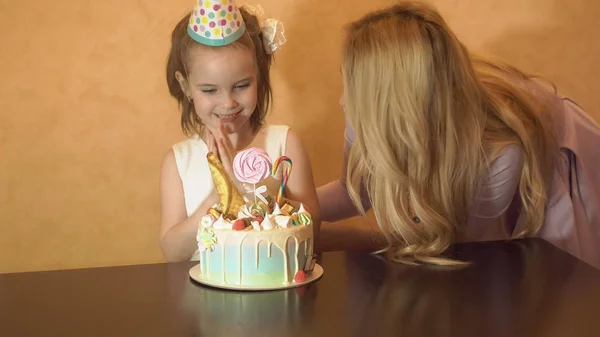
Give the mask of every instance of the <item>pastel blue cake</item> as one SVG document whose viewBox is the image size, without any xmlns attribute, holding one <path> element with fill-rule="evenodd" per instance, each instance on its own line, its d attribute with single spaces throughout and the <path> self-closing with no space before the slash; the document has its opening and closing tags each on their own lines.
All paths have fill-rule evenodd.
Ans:
<svg viewBox="0 0 600 337">
<path fill-rule="evenodd" d="M 281 210 L 277 204 L 270 213 L 264 212 L 269 209 L 265 204 L 263 214 L 251 214 L 249 206 L 245 206 L 234 221 L 225 220 L 216 206 L 202 219 L 198 232 L 199 262 L 200 277 L 212 285 L 239 288 L 270 288 L 284 286 L 296 282 L 303 282 L 307 271 L 312 269 L 313 255 L 313 232 L 312 219 L 302 205 L 295 213 L 293 206 L 286 204 Z"/>
<path fill-rule="evenodd" d="M 312 258 L 313 235 L 311 226 L 300 225 L 287 228 L 276 228 L 271 230 L 255 231 L 240 231 L 225 229 L 213 229 L 215 243 L 212 250 L 208 249 L 200 252 L 200 272 L 203 278 L 213 283 L 226 285 L 267 287 L 285 285 L 294 282 L 294 278 L 298 271 L 308 268 L 307 264 Z"/>
</svg>

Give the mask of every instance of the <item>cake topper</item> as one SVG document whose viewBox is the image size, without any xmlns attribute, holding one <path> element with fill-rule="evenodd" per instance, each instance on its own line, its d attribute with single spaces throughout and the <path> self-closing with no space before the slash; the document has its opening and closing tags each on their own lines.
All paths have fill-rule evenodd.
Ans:
<svg viewBox="0 0 600 337">
<path fill-rule="evenodd" d="M 263 185 L 256 189 L 256 184 L 270 176 L 271 168 L 272 164 L 269 156 L 265 150 L 258 148 L 250 148 L 240 152 L 235 156 L 233 164 L 234 173 L 236 177 L 240 182 L 252 184 L 254 188 L 250 191 L 255 195 L 255 205 L 258 197 L 267 207 L 270 202 L 261 194 L 267 192 L 267 187 Z"/>
<path fill-rule="evenodd" d="M 245 204 L 243 197 L 231 179 L 218 157 L 214 153 L 210 152 L 207 155 L 207 159 L 217 193 L 219 197 L 222 214 L 226 219 L 235 219 L 240 210 Z"/>
<path fill-rule="evenodd" d="M 282 177 L 282 181 L 280 186 L 276 200 L 276 203 L 279 204 L 283 196 L 286 185 L 292 170 L 292 163 L 291 159 L 286 156 L 281 156 L 273 163 L 271 175 L 276 175 L 277 172 L 282 163 L 288 163 L 287 167 L 285 171 L 283 171 Z"/>
</svg>

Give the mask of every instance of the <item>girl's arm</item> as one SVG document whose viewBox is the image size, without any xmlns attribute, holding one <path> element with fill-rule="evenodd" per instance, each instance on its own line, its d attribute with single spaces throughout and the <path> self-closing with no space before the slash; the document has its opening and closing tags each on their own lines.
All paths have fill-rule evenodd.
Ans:
<svg viewBox="0 0 600 337">
<path fill-rule="evenodd" d="M 300 139 L 295 133 L 290 130 L 287 135 L 286 156 L 292 159 L 293 163 L 293 169 L 285 188 L 285 197 L 293 201 L 301 202 L 311 215 L 313 222 L 315 239 L 318 235 L 320 230 L 320 225 L 321 219 L 319 209 L 319 205 L 310 162 L 302 143 Z"/>
<path fill-rule="evenodd" d="M 206 210 L 219 201 L 216 191 L 213 190 L 210 195 L 198 208 L 190 217 L 187 216 L 182 183 L 177 170 L 174 152 L 171 149 L 164 157 L 161 173 L 160 190 L 161 202 L 160 245 L 166 260 L 170 262 L 189 260 L 197 249 L 197 244 L 196 237 L 199 223 Z"/>
</svg>

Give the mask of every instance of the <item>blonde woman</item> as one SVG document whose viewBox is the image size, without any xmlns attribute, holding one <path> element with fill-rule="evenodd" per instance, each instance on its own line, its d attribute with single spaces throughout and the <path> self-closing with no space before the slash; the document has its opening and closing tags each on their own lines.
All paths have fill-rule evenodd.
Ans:
<svg viewBox="0 0 600 337">
<path fill-rule="evenodd" d="M 434 8 L 419 2 L 405 2 L 384 10 L 372 13 L 349 25 L 342 61 L 344 92 L 341 102 L 347 118 L 345 165 L 342 177 L 318 189 L 322 221 L 334 221 L 360 214 L 372 207 L 380 229 L 387 242 L 386 252 L 393 261 L 411 263 L 458 264 L 442 256 L 452 242 L 496 240 L 528 236 L 539 236 L 600 269 L 600 128 L 576 103 L 557 94 L 553 88 L 511 67 L 475 58 L 460 42 Z M 327 240 L 327 226 L 323 226 L 322 239 Z"/>
</svg>

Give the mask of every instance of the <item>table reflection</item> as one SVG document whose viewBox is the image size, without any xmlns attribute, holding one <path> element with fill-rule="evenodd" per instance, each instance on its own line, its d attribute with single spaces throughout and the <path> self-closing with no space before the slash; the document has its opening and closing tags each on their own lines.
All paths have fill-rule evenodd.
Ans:
<svg viewBox="0 0 600 337">
<path fill-rule="evenodd" d="M 349 305 L 349 315 L 356 318 L 355 336 L 388 335 L 433 336 L 552 336 L 560 334 L 556 327 L 568 326 L 569 316 L 588 312 L 600 298 L 597 285 L 600 280 L 599 274 L 589 266 L 582 264 L 574 264 L 571 257 L 557 250 L 547 248 L 549 244 L 541 241 L 527 242 L 516 241 L 507 243 L 496 243 L 486 246 L 479 244 L 461 245 L 451 252 L 451 256 L 473 262 L 471 266 L 461 268 L 439 267 L 412 267 L 387 262 L 378 256 L 349 253 L 346 260 L 348 286 L 356 302 Z M 581 285 L 581 279 L 590 280 Z M 581 290 L 582 286 L 586 287 L 585 295 Z M 571 332 L 577 328 L 570 326 Z M 577 284 L 571 281 L 577 279 Z"/>
<path fill-rule="evenodd" d="M 180 304 L 180 313 L 187 316 L 186 321 L 195 325 L 188 327 L 195 334 L 205 336 L 242 336 L 251 332 L 253 336 L 258 332 L 263 331 L 269 335 L 287 336 L 292 335 L 313 335 L 312 326 L 313 328 L 314 299 L 318 293 L 315 284 L 285 290 L 267 291 L 241 291 L 223 290 L 198 284 L 190 279 L 186 279 L 182 288 Z"/>
</svg>

